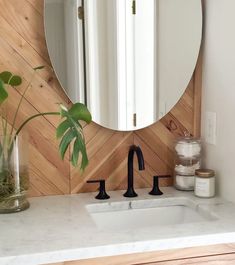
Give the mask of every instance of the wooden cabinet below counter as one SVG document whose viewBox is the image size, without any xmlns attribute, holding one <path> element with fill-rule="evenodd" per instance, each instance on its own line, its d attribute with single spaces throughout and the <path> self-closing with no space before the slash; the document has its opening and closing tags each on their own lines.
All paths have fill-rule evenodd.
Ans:
<svg viewBox="0 0 235 265">
<path fill-rule="evenodd" d="M 192 264 L 197 265 L 197 264 L 204 265 L 235 265 L 235 244 L 224 244 L 222 245 L 216 245 L 201 247 L 197 247 L 181 249 L 168 250 L 142 253 L 125 255 L 99 258 L 83 260 L 60 262 L 62 263 L 47 264 L 50 265 L 188 265 Z"/>
<path fill-rule="evenodd" d="M 140 265 L 200 265 L 234 265 L 235 263 L 235 254 L 233 253 L 234 254 L 216 255 L 212 256 L 196 257 L 198 258 L 183 259 L 167 261 L 163 261 L 151 263 L 143 263 Z"/>
</svg>

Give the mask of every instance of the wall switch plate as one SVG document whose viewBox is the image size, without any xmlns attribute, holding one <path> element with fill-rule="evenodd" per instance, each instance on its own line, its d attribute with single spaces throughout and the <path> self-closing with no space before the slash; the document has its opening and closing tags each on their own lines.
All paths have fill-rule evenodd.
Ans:
<svg viewBox="0 0 235 265">
<path fill-rule="evenodd" d="M 216 145 L 216 134 L 217 128 L 216 124 L 217 120 L 216 113 L 214 112 L 207 111 L 206 113 L 205 120 L 205 139 L 206 143 L 214 145 Z"/>
</svg>

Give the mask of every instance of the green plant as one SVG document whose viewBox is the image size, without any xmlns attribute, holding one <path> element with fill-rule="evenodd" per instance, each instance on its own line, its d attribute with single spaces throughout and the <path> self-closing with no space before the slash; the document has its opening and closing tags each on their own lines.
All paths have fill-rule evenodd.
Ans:
<svg viewBox="0 0 235 265">
<path fill-rule="evenodd" d="M 1 150 L 4 150 L 5 145 L 7 145 L 8 155 L 9 158 L 14 140 L 28 122 L 37 117 L 42 116 L 53 115 L 57 115 L 61 117 L 61 122 L 58 126 L 56 130 L 56 136 L 60 141 L 59 148 L 59 152 L 62 159 L 64 159 L 65 154 L 69 146 L 71 146 L 72 153 L 71 158 L 71 162 L 74 167 L 78 166 L 79 157 L 81 153 L 81 162 L 80 166 L 81 170 L 84 170 L 88 164 L 88 159 L 86 149 L 85 141 L 83 133 L 83 128 L 80 121 L 83 121 L 90 124 L 92 118 L 90 113 L 85 105 L 81 103 L 75 103 L 68 109 L 60 103 L 58 112 L 51 112 L 39 113 L 28 118 L 16 129 L 15 126 L 20 107 L 24 99 L 27 92 L 31 87 L 32 82 L 36 72 L 44 68 L 42 65 L 38 67 L 34 68 L 34 73 L 32 76 L 31 80 L 27 86 L 24 90 L 22 94 L 15 113 L 12 124 L 9 129 L 8 127 L 7 116 L 2 113 L 1 117 L 2 119 L 2 131 L 4 140 L 0 144 L 0 159 L 2 155 Z M 4 103 L 8 98 L 8 88 L 12 88 L 15 89 L 22 84 L 22 78 L 8 71 L 3 71 L 5 72 L 0 73 L 0 107 L 2 107 Z"/>
</svg>

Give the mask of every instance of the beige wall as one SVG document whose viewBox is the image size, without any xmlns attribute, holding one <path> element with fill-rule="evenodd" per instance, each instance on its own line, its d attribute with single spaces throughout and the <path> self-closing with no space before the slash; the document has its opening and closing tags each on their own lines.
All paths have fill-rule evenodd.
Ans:
<svg viewBox="0 0 235 265">
<path fill-rule="evenodd" d="M 235 0 L 205 0 L 205 8 L 206 12 L 205 17 L 204 55 L 203 62 L 203 95 L 202 136 L 205 137 L 205 111 L 212 111 L 217 113 L 217 141 L 216 145 L 205 144 L 205 157 L 204 162 L 207 167 L 217 170 L 217 188 L 220 195 L 228 200 L 235 201 L 235 31 L 234 33 L 235 19 L 234 13 L 235 7 Z"/>
</svg>

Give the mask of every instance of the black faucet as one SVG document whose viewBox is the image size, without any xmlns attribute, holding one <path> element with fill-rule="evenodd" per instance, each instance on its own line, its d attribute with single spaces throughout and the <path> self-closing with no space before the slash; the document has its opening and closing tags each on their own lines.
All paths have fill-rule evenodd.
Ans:
<svg viewBox="0 0 235 265">
<path fill-rule="evenodd" d="M 125 192 L 123 196 L 126 197 L 136 197 L 138 196 L 134 190 L 134 181 L 133 166 L 134 154 L 136 153 L 138 161 L 139 169 L 139 170 L 143 170 L 145 169 L 144 160 L 143 154 L 140 147 L 135 145 L 134 145 L 130 147 L 128 155 L 128 188 L 126 192 Z"/>
</svg>

